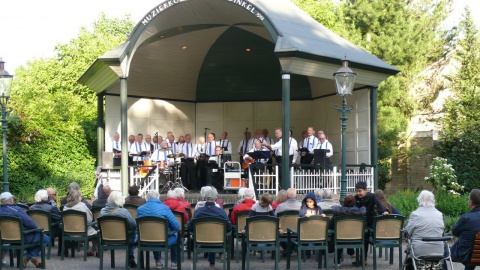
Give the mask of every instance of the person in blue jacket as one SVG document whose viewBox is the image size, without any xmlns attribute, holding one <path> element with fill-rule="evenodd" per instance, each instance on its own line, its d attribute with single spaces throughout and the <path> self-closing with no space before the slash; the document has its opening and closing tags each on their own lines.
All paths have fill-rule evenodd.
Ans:
<svg viewBox="0 0 480 270">
<path fill-rule="evenodd" d="M 451 248 L 451 257 L 453 262 L 459 262 L 465 264 L 470 262 L 473 245 L 476 235 L 480 230 L 480 189 L 473 189 L 470 193 L 468 201 L 468 204 L 471 211 L 461 216 L 452 229 L 452 234 L 458 238 L 457 240 Z M 471 270 L 475 269 L 475 266 L 465 266 L 464 270 Z"/>
<path fill-rule="evenodd" d="M 19 207 L 14 204 L 14 196 L 9 192 L 3 192 L 0 196 L 1 205 L 0 208 L 0 215 L 18 217 L 22 221 L 23 229 L 24 230 L 34 229 L 38 228 L 37 224 L 26 213 L 23 209 Z M 39 246 L 34 247 L 26 248 L 26 253 L 23 262 L 25 268 L 27 264 L 30 260 L 37 268 L 42 268 L 42 261 L 37 258 L 41 250 Z M 33 232 L 35 233 L 30 233 L 25 236 L 25 243 L 31 243 L 40 241 L 41 232 Z M 44 235 L 43 244 L 44 247 L 48 245 L 50 238 L 46 235 Z"/>
<path fill-rule="evenodd" d="M 145 204 L 137 208 L 137 218 L 145 216 L 154 216 L 164 218 L 168 220 L 168 232 L 175 231 L 180 229 L 180 225 L 169 207 L 163 204 L 160 200 L 160 194 L 156 191 L 150 191 L 147 195 L 147 200 Z M 169 235 L 168 240 L 168 244 L 170 247 L 171 269 L 176 269 L 177 255 L 177 247 L 175 246 L 178 236 L 176 232 L 175 234 Z M 153 253 L 157 268 L 162 268 L 163 264 L 161 261 L 161 252 L 154 251 Z"/>
</svg>

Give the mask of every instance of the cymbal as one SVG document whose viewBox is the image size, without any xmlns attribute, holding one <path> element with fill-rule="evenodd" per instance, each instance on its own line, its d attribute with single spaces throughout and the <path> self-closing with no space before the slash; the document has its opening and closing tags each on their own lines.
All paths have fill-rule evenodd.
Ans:
<svg viewBox="0 0 480 270">
<path fill-rule="evenodd" d="M 162 152 L 169 151 L 173 149 L 172 147 L 165 147 L 163 148 L 158 148 L 158 151 Z"/>
<path fill-rule="evenodd" d="M 178 158 L 183 157 L 186 155 L 183 153 L 174 153 L 176 154 L 171 154 L 166 157 L 170 158 Z"/>
</svg>

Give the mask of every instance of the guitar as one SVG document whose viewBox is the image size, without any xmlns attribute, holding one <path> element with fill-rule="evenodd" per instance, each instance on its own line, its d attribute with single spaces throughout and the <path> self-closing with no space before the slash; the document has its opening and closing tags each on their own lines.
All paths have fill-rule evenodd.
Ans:
<svg viewBox="0 0 480 270">
<path fill-rule="evenodd" d="M 247 169 L 249 165 L 255 163 L 255 160 L 251 158 L 244 160 L 243 165 L 242 163 L 242 168 L 245 169 Z"/>
</svg>

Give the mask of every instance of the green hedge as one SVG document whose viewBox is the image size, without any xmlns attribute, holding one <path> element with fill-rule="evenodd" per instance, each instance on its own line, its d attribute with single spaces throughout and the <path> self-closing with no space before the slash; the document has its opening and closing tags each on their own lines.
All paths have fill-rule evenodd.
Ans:
<svg viewBox="0 0 480 270">
<path fill-rule="evenodd" d="M 467 200 L 468 200 L 468 194 L 461 196 L 456 196 L 444 191 L 435 192 L 436 207 L 439 211 L 443 213 L 444 217 L 446 231 L 449 232 L 460 216 L 470 211 Z M 407 191 L 402 191 L 388 197 L 389 202 L 399 210 L 408 219 L 410 213 L 418 208 L 417 198 L 420 192 L 414 192 L 410 190 L 405 190 Z"/>
</svg>

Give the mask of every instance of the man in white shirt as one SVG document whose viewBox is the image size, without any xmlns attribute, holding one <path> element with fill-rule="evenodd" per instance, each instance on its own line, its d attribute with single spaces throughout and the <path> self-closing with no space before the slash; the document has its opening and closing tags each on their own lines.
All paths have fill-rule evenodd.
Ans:
<svg viewBox="0 0 480 270">
<path fill-rule="evenodd" d="M 333 149 L 332 145 L 326 138 L 326 136 L 323 131 L 319 131 L 322 132 L 318 134 L 319 141 L 315 149 L 325 149 L 326 151 L 326 160 L 321 162 L 317 161 L 314 163 L 318 164 L 320 163 L 327 166 L 327 167 L 330 166 L 331 162 L 330 158 L 333 154 Z"/>
<path fill-rule="evenodd" d="M 303 147 L 307 148 L 309 150 L 308 151 L 305 156 L 301 156 L 301 164 L 311 164 L 314 158 L 314 150 L 316 146 L 317 146 L 319 141 L 317 137 L 315 137 L 315 131 L 313 127 L 308 127 L 307 129 L 307 133 L 308 137 L 304 139 Z"/>
<path fill-rule="evenodd" d="M 189 189 L 197 188 L 197 180 L 195 170 L 195 165 L 194 158 L 196 155 L 196 144 L 191 142 L 191 135 L 186 133 L 185 138 L 185 142 L 182 144 L 181 153 L 185 154 L 184 159 L 182 159 L 181 174 L 182 182 L 185 187 L 189 187 Z M 188 182 L 188 177 L 190 178 Z"/>
<path fill-rule="evenodd" d="M 151 148 L 149 148 L 152 153 L 154 150 L 154 146 L 152 142 L 152 139 L 150 134 L 146 134 L 145 139 L 145 143 Z"/>
<path fill-rule="evenodd" d="M 217 146 L 217 142 L 215 140 L 215 134 L 213 133 L 209 133 L 207 136 L 206 151 L 205 151 L 208 156 L 212 156 L 215 155 L 215 147 Z"/>
<path fill-rule="evenodd" d="M 298 144 L 296 140 L 292 136 L 292 130 L 290 130 L 289 133 L 290 137 L 289 138 L 289 144 L 290 148 L 289 151 L 289 155 L 291 158 L 290 162 L 291 164 L 295 164 L 297 162 L 298 152 Z"/>
<path fill-rule="evenodd" d="M 198 179 L 196 187 L 191 187 L 194 189 L 199 190 L 205 185 L 206 181 L 206 175 L 207 173 L 206 168 L 206 164 L 208 160 L 206 158 L 206 150 L 207 146 L 205 142 L 205 138 L 201 135 L 198 140 L 198 144 L 196 145 L 197 161 L 197 179 Z"/>
<path fill-rule="evenodd" d="M 220 140 L 218 145 L 221 146 L 224 154 L 232 154 L 232 145 L 231 141 L 227 139 L 228 133 L 224 131 L 221 136 L 221 140 Z"/>
<path fill-rule="evenodd" d="M 172 134 L 168 137 L 167 146 L 172 148 L 172 153 L 178 153 L 179 149 L 179 148 L 176 142 L 175 141 L 175 136 Z"/>
<path fill-rule="evenodd" d="M 120 136 L 118 132 L 115 132 L 114 136 L 113 137 L 112 143 L 112 147 L 114 155 L 114 158 L 120 158 L 121 156 L 121 145 Z"/>
<path fill-rule="evenodd" d="M 237 152 L 239 153 L 240 157 L 240 163 L 243 164 L 243 158 L 244 154 L 248 152 L 248 150 L 252 148 L 253 146 L 253 142 L 251 138 L 251 133 L 248 131 L 246 131 L 244 140 L 242 140 L 239 144 L 237 148 Z"/>
<path fill-rule="evenodd" d="M 161 141 L 160 143 L 160 147 L 152 153 L 151 158 L 152 161 L 155 162 L 165 162 L 165 166 L 170 166 L 174 164 L 174 159 L 172 158 L 168 158 L 169 155 L 173 153 L 172 150 L 165 150 L 168 149 L 168 146 L 166 141 Z"/>
<path fill-rule="evenodd" d="M 262 131 L 263 139 L 264 140 L 268 143 L 266 144 L 274 144 L 274 140 L 272 138 L 268 137 L 269 132 L 268 131 L 267 129 L 263 129 Z"/>
<path fill-rule="evenodd" d="M 147 158 L 145 157 L 151 155 L 150 146 L 143 142 L 143 134 L 139 133 L 136 138 L 136 142 L 131 145 L 130 150 L 130 155 L 133 156 L 133 161 L 141 162 Z M 142 153 L 144 154 L 146 155 L 142 155 Z"/>
</svg>

